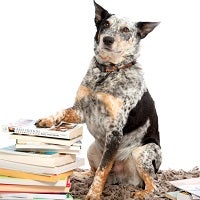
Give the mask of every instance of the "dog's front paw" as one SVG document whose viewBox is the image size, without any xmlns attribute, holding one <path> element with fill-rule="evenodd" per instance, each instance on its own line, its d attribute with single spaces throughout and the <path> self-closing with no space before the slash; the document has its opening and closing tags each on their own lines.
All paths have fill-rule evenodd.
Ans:
<svg viewBox="0 0 200 200">
<path fill-rule="evenodd" d="M 85 200 L 101 200 L 101 198 L 99 194 L 94 194 L 89 192 L 86 197 Z"/>
<path fill-rule="evenodd" d="M 101 187 L 94 187 L 94 185 L 92 184 L 90 189 L 86 197 L 86 200 L 101 200 L 101 196 L 102 192 L 100 188 Z"/>
<path fill-rule="evenodd" d="M 134 193 L 134 199 L 139 200 L 144 200 L 147 196 L 148 198 L 149 192 L 145 190 L 144 190 L 140 191 L 138 191 Z"/>
<path fill-rule="evenodd" d="M 44 119 L 40 119 L 36 121 L 35 125 L 36 127 L 45 128 L 49 128 L 53 126 L 54 124 L 54 122 L 52 118 L 42 118 Z"/>
</svg>

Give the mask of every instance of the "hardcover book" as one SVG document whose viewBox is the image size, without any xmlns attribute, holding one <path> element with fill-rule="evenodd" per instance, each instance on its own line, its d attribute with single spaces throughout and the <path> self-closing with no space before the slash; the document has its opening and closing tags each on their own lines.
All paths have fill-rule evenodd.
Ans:
<svg viewBox="0 0 200 200">
<path fill-rule="evenodd" d="M 56 144 L 61 145 L 70 146 L 77 142 L 77 141 L 82 140 L 82 136 L 77 137 L 72 139 L 64 139 L 44 137 L 32 136 L 27 135 L 23 135 L 15 134 L 14 133 L 10 135 L 10 139 L 15 139 L 20 143 L 31 142 L 29 141 L 34 142 L 39 142 L 52 144 Z"/>
<path fill-rule="evenodd" d="M 15 162 L 27 164 L 32 165 L 42 166 L 53 167 L 64 165 L 73 162 L 75 162 L 76 158 L 76 155 L 74 154 L 66 154 L 62 153 L 62 154 L 55 152 L 57 151 L 39 152 L 34 152 L 36 151 L 30 152 L 24 152 L 18 151 L 16 150 L 14 145 L 12 146 L 5 147 L 0 149 L 0 160 L 10 161 Z"/>
<path fill-rule="evenodd" d="M 37 174 L 44 175 L 49 175 L 65 173 L 66 172 L 72 170 L 81 166 L 84 165 L 84 159 L 82 158 L 76 158 L 76 161 L 71 163 L 59 166 L 53 167 L 42 166 L 32 165 L 21 163 L 5 160 L 0 160 L 0 168 L 12 170 L 18 170 L 24 172 Z"/>
<path fill-rule="evenodd" d="M 16 150 L 21 151 L 28 152 L 32 152 L 36 151 L 37 152 L 50 152 L 55 151 L 61 153 L 75 154 L 80 153 L 81 147 L 81 141 L 76 142 L 70 146 L 60 145 L 50 144 L 42 142 L 37 142 L 31 141 L 21 142 L 17 140 L 15 146 Z"/>
<path fill-rule="evenodd" d="M 58 194 L 54 193 L 56 194 L 40 193 L 23 193 L 17 192 L 19 193 L 15 193 L 11 192 L 13 193 L 1 193 L 0 195 L 0 199 L 3 200 L 18 200 L 16 199 L 21 200 L 70 200 L 67 196 L 71 194 L 68 193 L 66 194 L 62 193 L 64 194 Z M 71 200 L 72 200 L 74 199 L 72 197 Z M 76 200 L 78 200 L 77 198 Z"/>
<path fill-rule="evenodd" d="M 64 179 L 69 176 L 69 175 L 73 173 L 73 171 L 68 171 L 64 173 L 58 174 L 47 174 L 43 175 L 31 173 L 21 171 L 17 170 L 12 170 L 8 169 L 0 168 L 0 175 L 4 176 L 15 177 L 17 178 L 30 179 L 45 182 L 52 182 L 54 183 L 62 179 Z"/>
<path fill-rule="evenodd" d="M 29 135 L 33 136 L 50 137 L 54 138 L 71 139 L 75 138 L 81 135 L 82 135 L 83 129 L 84 128 L 80 125 L 63 122 L 62 122 L 59 124 L 50 128 L 37 128 L 35 125 L 36 120 L 22 119 L 21 119 L 16 122 L 5 126 L 4 125 L 3 130 L 6 131 L 11 132 L 16 134 Z"/>
<path fill-rule="evenodd" d="M 0 175 L 0 184 L 17 185 L 24 185 L 41 186 L 50 186 L 59 187 L 57 186 L 67 187 L 68 185 L 68 176 L 67 176 L 63 179 L 61 179 L 55 182 L 51 182 L 39 181 L 31 179 L 26 179 L 13 177 L 3 176 Z"/>
<path fill-rule="evenodd" d="M 39 186 L 23 185 L 16 185 L 0 184 L 0 192 L 12 192 L 35 193 L 68 193 L 69 191 L 69 187 L 57 186 L 58 187 L 50 186 Z"/>
</svg>

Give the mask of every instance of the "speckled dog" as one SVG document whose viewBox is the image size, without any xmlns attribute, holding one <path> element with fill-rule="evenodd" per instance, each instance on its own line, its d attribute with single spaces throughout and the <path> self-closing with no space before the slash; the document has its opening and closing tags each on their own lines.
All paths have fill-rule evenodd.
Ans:
<svg viewBox="0 0 200 200">
<path fill-rule="evenodd" d="M 137 62 L 140 41 L 159 24 L 155 22 L 132 22 L 124 18 L 119 18 L 115 15 L 110 14 L 103 8 L 94 2 L 95 6 L 95 22 L 97 29 L 95 37 L 95 55 L 92 60 L 89 68 L 78 90 L 76 98 L 73 107 L 69 108 L 47 118 L 38 120 L 36 124 L 39 127 L 50 127 L 58 123 L 62 120 L 67 122 L 82 123 L 86 123 L 89 131 L 95 138 L 95 142 L 89 147 L 88 154 L 88 158 L 91 168 L 90 174 L 94 175 L 94 179 L 86 198 L 88 200 L 100 200 L 105 183 L 111 184 L 124 183 L 132 184 L 143 188 L 143 190 L 135 193 L 135 197 L 142 199 L 149 193 L 154 192 L 154 177 L 161 163 L 161 157 L 160 142 L 158 126 L 158 120 L 153 100 L 149 93 L 144 81 L 142 71 Z"/>
</svg>

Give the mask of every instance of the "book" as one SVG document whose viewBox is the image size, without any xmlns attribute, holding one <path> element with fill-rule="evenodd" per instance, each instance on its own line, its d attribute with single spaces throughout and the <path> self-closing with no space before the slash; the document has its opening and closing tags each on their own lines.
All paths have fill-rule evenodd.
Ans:
<svg viewBox="0 0 200 200">
<path fill-rule="evenodd" d="M 0 149 L 0 154 L 16 155 L 27 156 L 42 157 L 53 157 L 57 155 L 59 154 L 55 151 L 51 151 L 46 153 L 47 152 L 39 152 L 33 151 L 28 153 L 26 152 L 16 150 L 15 145 L 10 145 L 12 146 L 8 146 L 1 148 Z"/>
<path fill-rule="evenodd" d="M 165 193 L 165 197 L 167 197 L 169 199 L 173 200 L 177 200 L 177 195 L 179 192 L 180 191 L 175 191 L 173 192 L 167 192 Z"/>
<path fill-rule="evenodd" d="M 174 200 L 189 200 L 193 199 L 191 194 L 184 191 L 175 191 L 173 192 L 168 192 L 164 195 L 169 199 Z"/>
<path fill-rule="evenodd" d="M 56 151 L 40 152 L 32 151 L 34 152 L 24 152 L 18 151 L 16 150 L 14 145 L 6 147 L 0 149 L 0 160 L 5 160 L 14 162 L 23 163 L 31 165 L 45 166 L 50 167 L 54 167 L 64 165 L 73 162 L 75 162 L 76 158 L 76 156 L 75 154 L 71 154 L 57 153 Z"/>
<path fill-rule="evenodd" d="M 15 149 L 19 151 L 30 152 L 35 152 L 33 151 L 40 152 L 48 152 L 55 151 L 61 153 L 75 154 L 80 153 L 81 147 L 81 141 L 76 142 L 70 146 L 58 145 L 45 143 L 43 142 L 39 142 L 29 141 L 21 143 L 17 140 L 15 145 Z"/>
<path fill-rule="evenodd" d="M 56 187 L 59 186 L 68 187 L 66 186 L 70 183 L 68 183 L 68 179 L 69 177 L 67 176 L 63 179 L 57 180 L 59 181 L 53 182 L 39 181 L 31 179 L 27 179 L 12 177 L 4 176 L 0 175 L 0 184 L 6 184 L 10 185 L 11 184 L 20 185 L 24 185 L 41 186 L 52 186 Z"/>
<path fill-rule="evenodd" d="M 64 139 L 52 138 L 44 137 L 32 136 L 24 135 L 14 134 L 14 133 L 9 136 L 10 139 L 16 139 L 19 143 L 23 143 L 29 141 L 29 142 L 31 141 L 36 142 L 40 142 L 52 144 L 56 144 L 61 145 L 70 146 L 76 142 L 80 140 L 82 140 L 82 136 L 77 137 L 69 140 L 68 139 Z"/>
<path fill-rule="evenodd" d="M 26 179 L 30 179 L 39 181 L 48 182 L 56 182 L 67 177 L 73 173 L 73 171 L 71 171 L 73 170 L 69 171 L 59 174 L 47 174 L 43 175 L 30 173 L 17 170 L 12 170 L 8 169 L 0 168 L 0 175 L 5 176 L 20 178 Z"/>
<path fill-rule="evenodd" d="M 25 119 L 21 119 L 13 123 L 8 124 L 10 125 L 5 125 L 3 128 L 4 131 L 13 132 L 11 133 L 26 135 L 36 136 L 47 137 L 57 138 L 68 139 L 72 139 L 82 135 L 83 129 L 83 128 L 81 125 L 64 122 L 62 122 L 59 124 L 50 128 L 39 128 L 35 126 L 35 120 Z"/>
<path fill-rule="evenodd" d="M 16 193 L 10 192 L 12 193 L 1 193 L 0 196 L 0 200 L 18 200 L 16 199 L 23 200 L 37 200 L 35 199 L 40 200 L 38 199 L 43 200 L 71 200 L 69 199 L 73 200 L 72 196 L 69 193 L 65 194 L 55 194 L 57 193 L 53 194 L 37 193 Z"/>
<path fill-rule="evenodd" d="M 26 185 L 22 185 L 0 184 L 0 192 L 15 192 L 32 193 L 68 193 L 69 191 L 69 187 L 57 186 L 58 187 L 50 186 L 36 186 Z"/>
<path fill-rule="evenodd" d="M 56 174 L 60 174 L 74 169 L 81 166 L 82 165 L 84 165 L 84 159 L 82 158 L 77 157 L 75 162 L 74 162 L 67 164 L 59 166 L 53 167 L 42 166 L 32 165 L 22 163 L 14 162 L 6 160 L 0 160 L 0 168 L 13 170 L 17 170 L 25 172 L 37 174 L 43 175 L 52 174 L 50 175 Z"/>
<path fill-rule="evenodd" d="M 196 178 L 184 179 L 180 180 L 170 181 L 171 184 L 180 189 L 195 195 L 199 197 L 200 197 L 200 177 Z"/>
</svg>

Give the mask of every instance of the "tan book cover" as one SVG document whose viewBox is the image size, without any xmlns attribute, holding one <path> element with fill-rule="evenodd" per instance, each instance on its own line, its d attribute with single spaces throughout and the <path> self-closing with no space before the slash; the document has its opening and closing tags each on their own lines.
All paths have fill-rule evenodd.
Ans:
<svg viewBox="0 0 200 200">
<path fill-rule="evenodd" d="M 23 185 L 14 185 L 0 184 L 0 192 L 16 192 L 21 193 L 19 192 L 28 193 L 65 193 L 69 192 L 69 187 L 64 187 L 60 186 L 56 187 L 52 186 L 39 186 Z"/>
<path fill-rule="evenodd" d="M 0 168 L 0 175 L 13 177 L 27 179 L 37 180 L 38 181 L 51 182 L 53 183 L 58 181 L 64 179 L 73 173 L 73 171 L 68 171 L 64 173 L 52 175 L 48 174 L 44 175 L 35 174 L 33 173 L 29 173 L 17 170 L 13 170 Z"/>
</svg>

